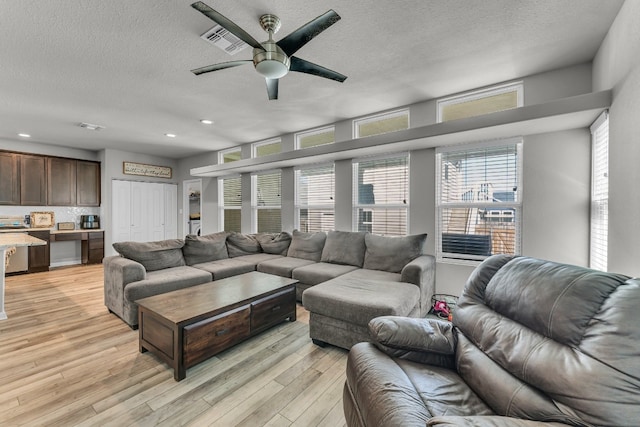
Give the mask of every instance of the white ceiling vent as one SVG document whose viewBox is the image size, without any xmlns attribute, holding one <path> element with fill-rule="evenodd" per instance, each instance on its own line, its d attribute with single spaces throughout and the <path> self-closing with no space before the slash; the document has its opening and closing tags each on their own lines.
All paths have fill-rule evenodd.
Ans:
<svg viewBox="0 0 640 427">
<path fill-rule="evenodd" d="M 104 128 L 106 127 L 98 125 L 83 122 L 79 124 L 79 127 L 84 128 L 90 130 L 99 131 L 97 130 L 106 129 Z"/>
<path fill-rule="evenodd" d="M 230 55 L 234 55 L 249 46 L 248 44 L 238 38 L 220 25 L 218 24 L 202 35 L 201 38 L 207 41 L 228 53 Z"/>
</svg>

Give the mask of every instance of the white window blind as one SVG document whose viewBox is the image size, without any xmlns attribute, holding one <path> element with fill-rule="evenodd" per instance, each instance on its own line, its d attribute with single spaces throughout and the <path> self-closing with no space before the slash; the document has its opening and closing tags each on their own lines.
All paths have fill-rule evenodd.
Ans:
<svg viewBox="0 0 640 427">
<path fill-rule="evenodd" d="M 308 232 L 327 231 L 335 229 L 335 204 L 334 200 L 335 182 L 334 164 L 302 168 L 295 170 L 296 200 L 295 199 L 296 222 L 296 227 L 301 231 Z"/>
<path fill-rule="evenodd" d="M 372 116 L 356 120 L 354 120 L 354 138 L 366 137 L 369 136 L 383 134 L 409 128 L 409 110 L 404 110 L 396 111 Z"/>
<path fill-rule="evenodd" d="M 436 155 L 437 190 L 437 256 L 439 260 L 477 261 L 497 253 L 520 254 L 520 247 L 522 199 L 521 197 L 522 143 L 521 139 L 505 141 L 501 144 L 470 146 L 466 149 L 455 147 L 439 149 Z"/>
<path fill-rule="evenodd" d="M 391 157 L 355 160 L 353 164 L 353 172 L 354 182 L 353 191 L 354 199 L 353 228 L 357 231 L 367 231 L 377 234 L 391 236 L 401 236 L 407 234 L 408 222 L 409 172 L 408 154 L 404 154 Z"/>
<path fill-rule="evenodd" d="M 295 136 L 295 149 L 301 149 L 333 143 L 335 142 L 335 129 L 332 125 L 328 127 L 322 128 L 304 132 L 296 133 Z"/>
<path fill-rule="evenodd" d="M 253 215 L 253 232 L 265 232 L 276 233 L 282 231 L 281 218 L 281 171 L 270 172 L 262 173 L 252 176 L 252 183 L 253 195 L 252 199 Z"/>
<path fill-rule="evenodd" d="M 231 177 L 229 178 L 223 178 L 219 179 L 219 212 L 220 226 L 222 230 L 241 232 L 241 206 L 242 202 L 241 181 L 241 177 Z"/>
<path fill-rule="evenodd" d="M 591 127 L 592 141 L 592 167 L 591 200 L 590 267 L 596 269 L 607 272 L 608 262 L 608 195 L 609 191 L 608 174 L 608 147 L 609 143 L 608 120 L 608 115 L 606 111 L 602 114 Z"/>
</svg>

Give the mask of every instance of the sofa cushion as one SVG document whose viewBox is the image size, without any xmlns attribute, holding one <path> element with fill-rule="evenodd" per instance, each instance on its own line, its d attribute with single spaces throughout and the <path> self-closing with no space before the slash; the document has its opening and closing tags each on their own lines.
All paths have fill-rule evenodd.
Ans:
<svg viewBox="0 0 640 427">
<path fill-rule="evenodd" d="M 263 261 L 258 264 L 257 271 L 289 278 L 292 278 L 292 272 L 297 268 L 316 263 L 313 261 L 289 256 L 280 258 Z"/>
<path fill-rule="evenodd" d="M 255 271 L 255 265 L 250 263 L 244 262 L 235 258 L 226 258 L 228 259 L 219 260 L 206 263 L 196 264 L 192 267 L 208 272 L 213 276 L 213 280 L 217 280 L 237 275 Z"/>
<path fill-rule="evenodd" d="M 185 265 L 182 249 L 184 245 L 184 241 L 180 239 L 172 239 L 163 241 L 147 242 L 119 242 L 113 243 L 114 249 L 122 256 L 137 262 L 143 265 L 147 272 L 169 268 L 183 266 Z"/>
<path fill-rule="evenodd" d="M 259 233 L 256 237 L 261 247 L 263 252 L 270 254 L 282 255 L 286 255 L 290 245 L 292 238 L 291 234 L 287 232 L 283 232 L 279 233 Z"/>
<path fill-rule="evenodd" d="M 209 282 L 211 281 L 212 277 L 208 272 L 187 266 L 166 268 L 161 271 L 154 271 L 147 274 L 145 279 L 140 281 L 131 283 L 126 286 L 124 290 L 125 299 L 129 301 L 133 301 L 150 296 Z"/>
<path fill-rule="evenodd" d="M 366 234 L 365 239 L 366 250 L 364 258 L 363 268 L 375 270 L 382 270 L 397 273 L 401 272 L 403 267 L 417 257 L 425 254 L 425 250 L 427 234 L 410 235 L 401 237 L 395 237 L 381 236 L 373 234 Z"/>
<path fill-rule="evenodd" d="M 255 234 L 244 234 L 235 232 L 231 232 L 227 237 L 227 244 L 228 256 L 232 258 L 244 255 L 248 255 L 263 252 Z"/>
<path fill-rule="evenodd" d="M 259 253 L 257 254 L 245 255 L 234 258 L 235 260 L 247 263 L 252 265 L 255 267 L 262 262 L 277 259 L 283 258 L 283 256 L 279 255 L 263 253 Z"/>
<path fill-rule="evenodd" d="M 369 321 L 376 317 L 388 315 L 401 316 L 409 316 L 420 303 L 420 290 L 416 285 L 400 282 L 376 281 L 363 279 L 338 277 L 307 289 L 303 294 L 302 299 L 304 307 L 311 312 L 363 326 L 367 326 Z M 294 279 L 296 275 L 294 271 Z"/>
<path fill-rule="evenodd" d="M 221 232 L 200 236 L 190 234 L 185 237 L 185 243 L 182 249 L 186 264 L 190 266 L 195 264 L 213 261 L 228 258 L 227 246 L 226 245 L 227 232 Z"/>
<path fill-rule="evenodd" d="M 350 265 L 362 268 L 365 254 L 365 235 L 369 233 L 361 232 L 329 231 L 323 249 L 321 259 L 322 262 Z"/>
<path fill-rule="evenodd" d="M 343 278 L 353 278 L 363 280 L 387 281 L 390 282 L 398 282 L 402 281 L 400 273 L 393 273 L 386 271 L 377 270 L 361 269 L 357 269 L 340 276 Z"/>
<path fill-rule="evenodd" d="M 326 263 L 320 262 L 297 268 L 292 273 L 292 278 L 297 280 L 302 283 L 308 285 L 316 285 L 318 284 L 342 275 L 356 269 L 357 267 L 346 265 Z"/>
<path fill-rule="evenodd" d="M 287 253 L 287 257 L 292 257 L 310 260 L 318 263 L 321 259 L 323 249 L 326 239 L 326 233 L 323 232 L 307 233 L 294 230 L 292 234 L 292 240 Z"/>
</svg>

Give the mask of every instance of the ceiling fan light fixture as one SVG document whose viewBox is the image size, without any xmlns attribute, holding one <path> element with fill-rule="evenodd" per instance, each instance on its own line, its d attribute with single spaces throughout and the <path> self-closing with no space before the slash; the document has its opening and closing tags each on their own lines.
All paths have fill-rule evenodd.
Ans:
<svg viewBox="0 0 640 427">
<path fill-rule="evenodd" d="M 263 76 L 270 79 L 278 79 L 285 76 L 288 73 L 289 69 L 285 64 L 276 60 L 263 60 L 255 65 L 255 69 Z"/>
</svg>

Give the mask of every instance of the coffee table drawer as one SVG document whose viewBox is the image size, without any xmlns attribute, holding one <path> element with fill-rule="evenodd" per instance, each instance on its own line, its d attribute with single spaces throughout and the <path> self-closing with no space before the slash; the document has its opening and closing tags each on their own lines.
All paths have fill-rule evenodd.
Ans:
<svg viewBox="0 0 640 427">
<path fill-rule="evenodd" d="M 296 306 L 295 297 L 295 288 L 286 290 L 256 301 L 251 304 L 251 327 L 252 333 L 266 329 L 282 321 L 295 315 Z"/>
<path fill-rule="evenodd" d="M 247 305 L 205 320 L 195 323 L 184 328 L 184 344 L 183 351 L 185 367 L 190 367 L 234 345 L 250 336 L 251 332 L 250 327 L 250 319 L 251 307 Z"/>
</svg>

